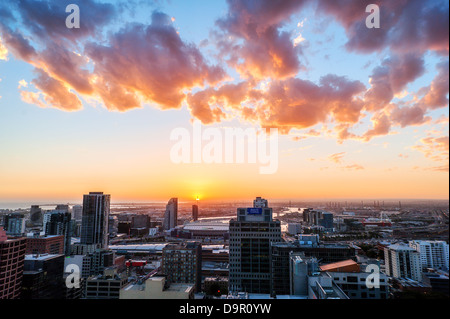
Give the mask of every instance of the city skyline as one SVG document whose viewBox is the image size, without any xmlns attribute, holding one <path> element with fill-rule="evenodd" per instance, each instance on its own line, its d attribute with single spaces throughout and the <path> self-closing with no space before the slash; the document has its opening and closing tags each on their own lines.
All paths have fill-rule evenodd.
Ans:
<svg viewBox="0 0 450 319">
<path fill-rule="evenodd" d="M 448 1 L 435 0 L 398 2 L 377 1 L 380 11 L 380 28 L 366 28 L 366 6 L 373 1 L 224 1 L 155 1 L 144 4 L 140 2 L 87 0 L 71 1 L 39 1 L 23 0 L 18 3 L 1 3 L 0 9 L 0 209 L 3 203 L 81 202 L 81 195 L 97 189 L 111 195 L 111 202 L 133 202 L 166 201 L 173 196 L 185 201 L 249 200 L 258 194 L 266 198 L 292 200 L 399 200 L 449 200 L 448 29 Z M 172 132 L 180 127 L 192 133 L 195 120 L 201 121 L 204 129 L 213 128 L 222 132 L 227 128 L 278 128 L 277 170 L 272 174 L 259 174 L 259 163 L 174 163 L 170 154 L 175 143 L 170 138 Z M 66 6 L 74 2 L 80 7 L 80 29 L 68 29 Z"/>
</svg>

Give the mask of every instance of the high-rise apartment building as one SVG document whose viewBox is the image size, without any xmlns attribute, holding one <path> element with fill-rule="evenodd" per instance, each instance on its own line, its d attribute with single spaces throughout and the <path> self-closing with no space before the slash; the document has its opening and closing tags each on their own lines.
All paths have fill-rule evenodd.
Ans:
<svg viewBox="0 0 450 319">
<path fill-rule="evenodd" d="M 64 235 L 64 252 L 66 255 L 70 255 L 72 233 L 71 214 L 64 209 L 59 209 L 48 212 L 44 214 L 43 223 L 43 229 L 46 236 L 53 235 Z"/>
<path fill-rule="evenodd" d="M 409 246 L 419 252 L 422 268 L 449 269 L 449 244 L 444 241 L 431 241 L 417 240 L 409 241 Z"/>
<path fill-rule="evenodd" d="M 408 246 L 404 245 L 395 244 L 385 247 L 384 251 L 385 259 L 386 275 L 396 278 L 407 278 L 412 279 L 417 281 L 421 281 L 422 276 L 421 275 L 422 267 L 420 259 L 420 253 L 414 249 Z"/>
<path fill-rule="evenodd" d="M 7 235 L 12 236 L 22 236 L 25 232 L 25 219 L 23 214 L 17 213 L 13 213 L 5 215 L 4 214 L 3 221 L 3 227 L 6 232 Z"/>
<path fill-rule="evenodd" d="M 83 196 L 83 202 L 82 225 L 80 241 L 81 244 L 94 245 L 99 245 L 100 248 L 107 248 L 108 244 L 108 224 L 110 209 L 110 195 L 103 194 L 102 192 L 90 192 L 89 194 Z"/>
<path fill-rule="evenodd" d="M 164 228 L 165 230 L 169 230 L 176 227 L 177 226 L 178 212 L 178 199 L 176 198 L 171 198 L 166 206 L 166 209 L 164 217 Z"/>
<path fill-rule="evenodd" d="M 272 208 L 269 208 L 266 200 L 257 197 L 254 203 L 255 207 L 249 208 L 237 208 L 237 220 L 230 220 L 230 254 L 229 277 L 229 291 L 244 291 L 250 293 L 271 293 L 270 266 L 270 247 L 272 243 L 282 242 L 280 221 L 272 219 Z"/>
<path fill-rule="evenodd" d="M 8 239 L 4 230 L 0 226 L 0 299 L 17 299 L 20 297 L 23 275 L 23 271 L 26 243 L 26 238 L 20 238 Z"/>
</svg>

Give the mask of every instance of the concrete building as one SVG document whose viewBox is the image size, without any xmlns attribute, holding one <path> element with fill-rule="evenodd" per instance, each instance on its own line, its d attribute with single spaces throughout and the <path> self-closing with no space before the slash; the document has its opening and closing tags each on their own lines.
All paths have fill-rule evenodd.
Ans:
<svg viewBox="0 0 450 319">
<path fill-rule="evenodd" d="M 171 198 L 166 206 L 166 210 L 165 212 L 163 226 L 164 230 L 169 230 L 176 227 L 178 223 L 178 199 L 176 198 Z"/>
<path fill-rule="evenodd" d="M 195 289 L 193 284 L 181 283 L 169 283 L 164 276 L 154 276 L 147 279 L 142 283 L 131 283 L 122 288 L 120 291 L 119 299 L 194 299 L 194 293 Z"/>
<path fill-rule="evenodd" d="M 8 236 L 22 236 L 25 232 L 25 219 L 23 214 L 19 213 L 10 213 L 12 214 L 7 214 L 3 216 L 3 228 Z"/>
<path fill-rule="evenodd" d="M 127 278 L 124 273 L 118 274 L 115 268 L 109 268 L 104 270 L 103 274 L 89 277 L 86 281 L 85 299 L 119 299 L 120 295 L 120 291 L 127 283 Z"/>
<path fill-rule="evenodd" d="M 82 212 L 83 210 L 82 205 L 74 205 L 72 208 L 72 219 L 78 221 L 82 221 Z"/>
<path fill-rule="evenodd" d="M 229 223 L 226 223 L 218 221 L 197 221 L 188 223 L 183 226 L 182 230 L 191 234 L 190 238 L 195 239 L 227 239 L 229 236 Z"/>
<path fill-rule="evenodd" d="M 313 275 L 319 274 L 318 265 L 317 259 L 313 257 L 311 258 L 306 258 L 303 253 L 289 253 L 289 285 L 290 295 L 308 295 L 308 276 Z"/>
<path fill-rule="evenodd" d="M 301 234 L 302 230 L 302 225 L 299 223 L 289 223 L 287 227 L 287 232 L 292 235 L 294 235 Z"/>
<path fill-rule="evenodd" d="M 5 232 L 1 226 L 0 228 L 0 299 L 19 299 L 22 285 L 24 260 L 26 247 L 26 238 L 20 238 L 8 239 Z"/>
<path fill-rule="evenodd" d="M 414 249 L 405 245 L 396 244 L 387 246 L 384 250 L 385 260 L 386 274 L 394 278 L 406 278 L 411 279 L 417 281 L 421 281 L 422 276 L 421 275 L 422 267 L 420 257 L 420 253 Z"/>
<path fill-rule="evenodd" d="M 21 299 L 61 299 L 65 298 L 65 291 L 63 278 L 64 274 L 64 254 L 59 254 L 55 255 L 49 254 L 40 255 L 25 255 L 23 277 Z"/>
<path fill-rule="evenodd" d="M 443 293 L 444 294 L 448 296 L 449 296 L 449 273 L 447 272 L 442 271 L 438 270 L 437 271 L 431 270 L 430 271 L 424 272 L 422 274 L 422 280 L 424 284 L 431 287 L 433 292 Z"/>
<path fill-rule="evenodd" d="M 253 205 L 257 207 L 247 208 L 237 208 L 237 220 L 230 220 L 230 226 L 229 289 L 231 292 L 238 291 L 242 291 L 250 293 L 257 293 L 270 294 L 272 291 L 271 287 L 270 256 L 270 244 L 282 242 L 280 221 L 272 219 L 272 208 L 269 208 L 266 200 L 257 198 Z"/>
<path fill-rule="evenodd" d="M 355 249 L 349 245 L 337 244 L 320 243 L 318 235 L 314 234 L 309 235 L 299 235 L 299 240 L 292 242 L 286 242 L 272 243 L 270 252 L 271 274 L 271 283 L 273 291 L 278 295 L 285 295 L 290 293 L 290 281 L 289 262 L 291 253 L 301 253 L 306 257 L 315 257 L 320 264 L 337 262 L 350 259 L 356 259 L 355 254 Z"/>
<path fill-rule="evenodd" d="M 449 270 L 449 245 L 444 241 L 431 241 L 417 240 L 409 241 L 409 246 L 419 252 L 422 268 L 444 269 Z"/>
<path fill-rule="evenodd" d="M 32 205 L 30 209 L 30 220 L 33 224 L 34 225 L 42 225 L 43 221 L 43 212 L 41 208 L 37 205 Z"/>
<path fill-rule="evenodd" d="M 45 235 L 33 234 L 26 237 L 26 254 L 65 254 L 64 247 L 64 235 Z"/>
<path fill-rule="evenodd" d="M 198 205 L 192 205 L 192 217 L 193 221 L 197 221 L 198 219 L 198 213 L 199 213 L 198 209 Z"/>
<path fill-rule="evenodd" d="M 60 235 L 64 236 L 64 252 L 66 255 L 70 255 L 71 251 L 72 226 L 71 221 L 71 214 L 65 210 L 65 207 L 59 207 L 64 209 L 55 210 L 45 213 L 43 219 L 43 229 L 46 235 Z"/>
<path fill-rule="evenodd" d="M 174 283 L 188 283 L 193 284 L 196 292 L 200 291 L 201 287 L 202 255 L 202 247 L 200 243 L 196 242 L 185 242 L 177 244 L 169 244 L 163 248 L 162 255 L 161 270 L 167 277 L 167 282 L 171 284 Z"/>
<path fill-rule="evenodd" d="M 349 299 L 349 298 L 336 283 L 335 283 L 330 275 L 326 273 L 320 273 L 322 274 L 308 276 L 308 299 Z"/>
<path fill-rule="evenodd" d="M 388 276 L 380 271 L 378 279 L 376 283 L 379 287 L 369 287 L 366 282 L 369 278 L 370 283 L 372 284 L 371 278 L 368 277 L 373 273 L 366 265 L 360 265 L 352 260 L 347 260 L 342 262 L 327 264 L 320 267 L 321 271 L 326 272 L 332 277 L 334 282 L 339 286 L 350 299 L 387 299 L 389 296 L 389 289 Z M 379 269 L 379 265 L 375 266 Z"/>
<path fill-rule="evenodd" d="M 91 192 L 83 197 L 82 229 L 81 231 L 80 244 L 96 244 L 100 245 L 100 248 L 107 248 L 108 244 L 108 224 L 110 209 L 110 195 L 103 194 L 102 192 Z"/>
<path fill-rule="evenodd" d="M 309 208 L 303 210 L 303 220 L 307 225 L 314 226 L 319 226 L 323 227 L 325 231 L 332 231 L 333 229 L 333 214 L 331 213 L 320 210 L 316 210 Z"/>
</svg>

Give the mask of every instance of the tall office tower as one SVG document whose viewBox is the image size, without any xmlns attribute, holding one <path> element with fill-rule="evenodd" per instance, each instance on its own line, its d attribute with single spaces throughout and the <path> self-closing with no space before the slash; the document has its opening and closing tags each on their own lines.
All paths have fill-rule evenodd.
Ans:
<svg viewBox="0 0 450 319">
<path fill-rule="evenodd" d="M 193 221 L 197 221 L 198 219 L 198 205 L 192 205 L 192 217 Z"/>
<path fill-rule="evenodd" d="M 25 255 L 26 243 L 26 238 L 20 238 L 8 239 L 5 232 L 1 226 L 0 229 L 0 299 L 16 299 L 20 298 L 23 274 L 24 259 Z"/>
<path fill-rule="evenodd" d="M 166 209 L 164 217 L 164 228 L 165 230 L 169 230 L 176 227 L 177 226 L 178 208 L 178 199 L 176 198 L 171 198 L 166 206 Z"/>
<path fill-rule="evenodd" d="M 81 221 L 82 219 L 82 205 L 74 205 L 72 208 L 72 218 L 77 221 Z"/>
<path fill-rule="evenodd" d="M 230 220 L 230 244 L 229 287 L 229 291 L 244 291 L 250 293 L 272 293 L 270 277 L 270 247 L 272 243 L 282 242 L 280 221 L 272 219 L 272 208 L 266 207 L 254 207 L 252 208 L 237 208 L 237 220 Z"/>
<path fill-rule="evenodd" d="M 22 236 L 25 232 L 25 219 L 23 214 L 17 213 L 13 213 L 5 215 L 4 215 L 3 219 L 4 231 L 5 229 L 7 235 L 12 236 Z"/>
<path fill-rule="evenodd" d="M 54 210 L 44 214 L 43 229 L 46 236 L 53 235 L 64 235 L 64 252 L 66 255 L 70 255 L 72 233 L 71 214 L 65 210 Z"/>
<path fill-rule="evenodd" d="M 107 248 L 108 244 L 108 224 L 110 209 L 110 195 L 103 194 L 103 192 L 90 192 L 89 195 L 83 195 L 83 202 L 82 225 L 80 243 L 90 245 L 99 245 L 100 248 Z"/>
<path fill-rule="evenodd" d="M 161 265 L 162 271 L 167 277 L 167 283 L 190 283 L 195 285 L 195 291 L 200 291 L 201 286 L 202 250 L 201 243 L 197 242 L 182 242 L 184 243 L 170 244 L 165 246 L 162 252 L 162 261 Z"/>
<path fill-rule="evenodd" d="M 256 208 L 268 208 L 268 202 L 267 200 L 260 197 L 257 197 L 253 202 L 253 207 Z"/>
<path fill-rule="evenodd" d="M 43 221 L 43 216 L 42 209 L 37 205 L 32 205 L 30 211 L 30 221 L 35 225 L 42 225 Z"/>
<path fill-rule="evenodd" d="M 396 278 L 409 278 L 417 281 L 421 281 L 421 272 L 422 268 L 420 258 L 420 253 L 414 249 L 408 246 L 404 245 L 395 244 L 385 247 L 384 251 L 385 259 L 386 275 Z"/>
<path fill-rule="evenodd" d="M 421 261 L 422 268 L 449 269 L 449 244 L 444 241 L 429 241 L 417 240 L 409 241 L 409 246 L 419 252 Z"/>
<path fill-rule="evenodd" d="M 65 296 L 65 290 L 63 278 L 64 272 L 64 255 L 53 255 L 46 254 L 42 255 L 27 255 L 25 256 L 21 299 L 63 299 Z"/>
</svg>

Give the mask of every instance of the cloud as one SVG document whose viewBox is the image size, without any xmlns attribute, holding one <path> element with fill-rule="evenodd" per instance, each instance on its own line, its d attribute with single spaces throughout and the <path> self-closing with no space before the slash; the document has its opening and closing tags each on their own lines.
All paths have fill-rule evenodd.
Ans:
<svg viewBox="0 0 450 319">
<path fill-rule="evenodd" d="M 344 156 L 346 152 L 342 152 L 340 153 L 336 153 L 329 156 L 328 157 L 329 160 L 333 162 L 338 164 L 341 163 L 342 159 Z"/>
<path fill-rule="evenodd" d="M 407 54 L 402 56 L 392 56 L 384 60 L 381 65 L 375 68 L 370 78 L 371 87 L 365 94 L 366 108 L 370 110 L 379 110 L 383 108 L 394 98 L 395 94 L 402 92 L 406 85 L 412 82 L 424 73 L 424 61 L 422 57 L 414 54 Z"/>
<path fill-rule="evenodd" d="M 153 12 L 151 24 L 147 26 L 139 24 L 130 25 L 111 36 L 109 46 L 90 42 L 86 47 L 86 54 L 95 64 L 94 73 L 100 80 L 93 84 L 108 108 L 123 111 L 140 105 L 138 96 L 149 102 L 153 102 L 159 105 L 162 109 L 179 108 L 185 97 L 184 90 L 207 84 L 213 85 L 222 80 L 226 75 L 222 68 L 208 65 L 201 53 L 194 45 L 183 42 L 173 25 L 169 16 L 159 12 Z"/>
<path fill-rule="evenodd" d="M 418 103 L 421 107 L 425 109 L 435 109 L 448 106 L 449 101 L 447 97 L 449 92 L 449 61 L 447 60 L 437 64 L 438 73 L 429 86 L 421 89 L 419 93 L 425 94 Z"/>
<path fill-rule="evenodd" d="M 428 137 L 420 139 L 420 144 L 417 144 L 411 147 L 413 149 L 423 153 L 425 157 L 433 161 L 442 163 L 443 164 L 434 170 L 444 171 L 448 171 L 449 153 L 449 136 L 443 136 L 439 137 Z M 446 167 L 448 169 L 442 169 Z"/>
<path fill-rule="evenodd" d="M 7 61 L 8 51 L 6 47 L 4 45 L 2 41 L 2 39 L 0 36 L 0 60 L 2 60 Z"/>
<path fill-rule="evenodd" d="M 47 107 L 54 107 L 66 111 L 77 111 L 82 109 L 82 103 L 74 93 L 69 92 L 69 89 L 60 81 L 51 77 L 47 73 L 39 69 L 34 70 L 38 75 L 38 77 L 32 81 L 36 88 L 40 89 L 40 93 L 24 91 L 21 92 L 21 96 L 23 101 L 34 104 L 44 108 Z"/>
<path fill-rule="evenodd" d="M 229 56 L 230 65 L 245 77 L 262 78 L 268 77 L 281 79 L 295 75 L 301 67 L 298 57 L 301 53 L 301 46 L 293 44 L 292 36 L 289 32 L 280 30 L 293 14 L 301 9 L 306 1 L 292 0 L 262 0 L 258 1 L 246 0 L 228 0 L 228 12 L 225 18 L 218 19 L 217 26 L 221 29 L 219 45 L 222 49 L 222 53 Z"/>
<path fill-rule="evenodd" d="M 364 11 L 367 5 L 374 2 L 370 0 L 355 1 L 343 0 L 325 0 L 318 3 L 317 12 L 328 14 L 334 17 L 342 24 L 346 31 L 348 39 L 346 46 L 349 50 L 365 53 L 380 52 L 384 49 L 388 48 L 395 52 L 400 53 L 410 52 L 411 48 L 421 52 L 431 50 L 443 55 L 448 55 L 449 45 L 449 35 L 448 26 L 449 6 L 446 0 L 424 2 L 420 0 L 400 1 L 381 0 L 377 1 L 380 11 L 380 28 L 366 28 L 365 21 L 368 14 Z"/>
<path fill-rule="evenodd" d="M 66 13 L 66 7 L 74 2 L 70 0 L 61 0 L 55 1 L 43 0 L 39 1 L 31 0 L 18 0 L 16 9 L 20 14 L 22 20 L 27 26 L 34 36 L 45 42 L 51 41 L 60 44 L 76 41 L 89 36 L 96 36 L 101 27 L 111 22 L 117 15 L 116 8 L 111 4 L 97 2 L 93 0 L 79 0 L 75 2 L 79 6 L 81 18 L 82 27 L 70 29 L 66 27 L 65 21 L 69 13 Z"/>
<path fill-rule="evenodd" d="M 343 167 L 343 169 L 348 170 L 356 170 L 354 171 L 360 170 L 364 170 L 364 167 L 358 164 L 351 164 L 353 165 L 348 165 Z"/>
<path fill-rule="evenodd" d="M 186 106 L 191 115 L 206 124 L 224 121 L 234 118 L 267 128 L 276 126 L 283 135 L 296 130 L 305 130 L 317 125 L 328 125 L 334 131 L 322 130 L 323 135 L 336 137 L 339 143 L 349 139 L 366 142 L 377 136 L 392 134 L 392 128 L 426 124 L 431 121 L 430 111 L 448 105 L 448 10 L 447 1 L 377 1 L 381 11 L 381 29 L 368 29 L 365 25 L 366 7 L 370 0 L 325 0 L 318 2 L 307 0 L 228 0 L 226 14 L 217 20 L 209 42 L 216 44 L 218 65 L 204 56 L 197 45 L 184 41 L 173 23 L 173 17 L 154 10 L 149 23 L 124 23 L 121 9 L 132 6 L 124 2 L 104 3 L 93 0 L 80 0 L 83 28 L 77 30 L 65 28 L 65 7 L 70 1 L 20 0 L 10 5 L 0 4 L 0 59 L 10 54 L 32 65 L 36 70 L 37 77 L 31 82 L 39 92 L 20 91 L 23 99 L 43 107 L 53 107 L 70 111 L 82 109 L 82 101 L 99 101 L 110 111 L 125 111 L 142 107 L 146 104 L 162 109 L 174 109 Z M 288 31 L 288 22 L 297 17 L 303 8 L 314 5 L 318 14 L 333 18 L 344 27 L 347 37 L 346 49 L 359 54 L 378 53 L 386 57 L 371 71 L 369 87 L 357 80 L 334 74 L 323 75 L 317 82 L 306 78 L 302 73 L 305 68 L 302 35 L 298 30 Z M 443 59 L 436 67 L 438 72 L 433 81 L 415 93 L 410 86 L 426 72 L 426 52 L 431 52 Z M 371 117 L 372 127 L 356 134 L 362 121 L 366 116 Z M 232 74 L 238 73 L 239 79 L 231 79 L 225 70 L 228 65 Z M 303 133 L 296 140 L 315 134 Z M 296 25 L 303 28 L 304 20 Z M 412 101 L 403 101 L 408 97 L 413 97 Z"/>
<path fill-rule="evenodd" d="M 411 107 L 404 107 L 400 108 L 396 105 L 391 114 L 392 121 L 399 125 L 403 128 L 407 126 L 416 125 L 422 125 L 431 121 L 431 117 L 425 115 L 425 111 L 419 106 L 416 105 Z"/>
</svg>

